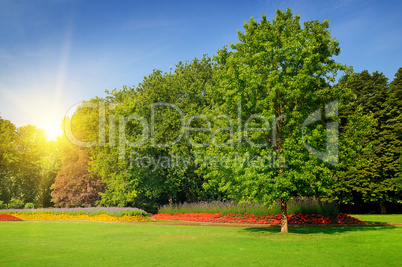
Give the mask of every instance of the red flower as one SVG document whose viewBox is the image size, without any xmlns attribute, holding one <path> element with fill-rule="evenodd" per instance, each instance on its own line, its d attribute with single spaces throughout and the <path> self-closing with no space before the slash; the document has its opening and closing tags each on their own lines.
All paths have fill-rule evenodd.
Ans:
<svg viewBox="0 0 402 267">
<path fill-rule="evenodd" d="M 241 215 L 237 214 L 230 214 L 223 216 L 222 213 L 211 214 L 209 213 L 192 213 L 182 214 L 178 213 L 173 215 L 169 214 L 165 214 L 161 213 L 153 216 L 154 219 L 167 220 L 199 221 L 202 222 L 231 223 L 243 223 L 266 224 L 281 224 L 281 215 L 259 215 L 249 214 L 245 213 Z M 339 214 L 336 216 L 331 216 L 325 217 L 321 215 L 312 214 L 310 215 L 297 214 L 297 215 L 292 214 L 288 216 L 288 223 L 291 224 L 363 224 L 365 223 L 346 214 Z"/>
<path fill-rule="evenodd" d="M 7 214 L 0 214 L 0 221 L 22 221 L 21 219 L 11 215 Z"/>
</svg>

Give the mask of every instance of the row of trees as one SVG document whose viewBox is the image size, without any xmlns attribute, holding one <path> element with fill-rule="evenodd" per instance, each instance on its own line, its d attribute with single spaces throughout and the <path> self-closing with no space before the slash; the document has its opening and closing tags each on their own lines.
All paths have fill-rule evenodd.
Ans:
<svg viewBox="0 0 402 267">
<path fill-rule="evenodd" d="M 370 134 L 366 135 L 356 132 L 352 133 L 355 137 L 348 136 L 344 143 L 352 149 L 343 150 L 350 155 L 350 160 L 344 160 L 343 165 L 339 170 L 336 177 L 336 184 L 334 191 L 340 200 L 352 203 L 358 201 L 380 203 L 381 213 L 386 213 L 384 202 L 401 202 L 402 172 L 402 91 L 402 68 L 395 74 L 395 78 L 390 84 L 385 76 L 377 71 L 371 74 L 367 71 L 342 78 L 339 83 L 348 88 L 353 94 L 353 99 L 348 107 L 341 112 L 341 134 L 349 131 L 346 118 L 358 108 L 365 114 L 370 114 L 374 120 L 374 124 L 370 125 Z M 348 158 L 343 153 L 342 157 Z"/>
<path fill-rule="evenodd" d="M 127 87 L 109 92 L 107 98 L 95 98 L 82 103 L 73 117 L 65 119 L 63 127 L 68 132 L 59 142 L 60 167 L 51 193 L 55 206 L 134 206 L 154 212 L 161 204 L 187 201 L 233 199 L 240 201 L 256 201 L 268 203 L 279 200 L 286 215 L 286 203 L 295 196 L 329 197 L 342 203 L 400 201 L 402 188 L 401 129 L 402 94 L 401 89 L 402 67 L 390 85 L 382 73 L 353 73 L 351 68 L 337 63 L 333 58 L 340 53 L 339 43 L 330 36 L 329 22 L 308 21 L 301 26 L 299 16 L 288 11 L 278 11 L 271 23 L 264 15 L 259 23 L 253 19 L 244 24 L 245 32 L 238 32 L 238 43 L 220 49 L 213 59 L 206 56 L 186 63 L 180 62 L 172 72 L 164 73 L 156 69 L 135 87 Z M 287 232 L 287 223 L 284 219 L 282 231 Z M 337 73 L 343 73 L 342 79 L 337 80 Z"/>
</svg>

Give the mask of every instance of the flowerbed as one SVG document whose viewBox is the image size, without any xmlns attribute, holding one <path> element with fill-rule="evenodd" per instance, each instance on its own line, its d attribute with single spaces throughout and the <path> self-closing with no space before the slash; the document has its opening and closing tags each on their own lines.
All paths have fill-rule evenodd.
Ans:
<svg viewBox="0 0 402 267">
<path fill-rule="evenodd" d="M 149 217 L 142 215 L 136 215 L 132 216 L 128 215 L 124 215 L 119 217 L 117 216 L 112 216 L 105 214 L 91 216 L 84 214 L 80 215 L 60 214 L 25 214 L 19 213 L 21 214 L 13 214 L 13 216 L 26 220 L 34 219 L 49 220 L 86 220 L 91 221 L 114 222 L 134 222 L 153 221 Z"/>
<path fill-rule="evenodd" d="M 61 215 L 65 214 L 72 215 L 83 215 L 94 216 L 103 214 L 120 217 L 125 215 L 129 216 L 142 215 L 146 216 L 147 214 L 145 211 L 137 208 L 125 207 L 89 207 L 85 208 L 57 208 L 35 209 L 6 209 L 0 210 L 0 213 L 9 214 L 23 214 L 27 215 L 40 214 L 46 214 Z"/>
<path fill-rule="evenodd" d="M 9 214 L 0 214 L 0 221 L 21 221 L 21 219 Z"/>
<path fill-rule="evenodd" d="M 62 208 L 40 209 L 12 209 L 0 210 L 0 213 L 5 213 L 2 215 L 7 215 L 26 220 L 34 219 L 51 220 L 87 220 L 92 221 L 115 222 L 130 222 L 151 221 L 153 220 L 148 217 L 146 212 L 140 209 L 127 207 L 95 207 L 91 208 Z"/>
<path fill-rule="evenodd" d="M 281 215 L 258 215 L 243 213 L 245 214 L 236 214 L 222 215 L 222 213 L 181 213 L 173 214 L 160 213 L 153 216 L 152 219 L 167 220 L 198 221 L 199 222 L 228 223 L 240 223 L 263 224 L 272 224 L 276 225 L 281 223 Z M 296 214 L 288 215 L 288 224 L 336 224 L 364 224 L 364 222 L 357 219 L 346 214 L 341 213 L 336 216 L 331 216 L 325 217 L 321 215 L 312 214 L 310 215 Z"/>
</svg>

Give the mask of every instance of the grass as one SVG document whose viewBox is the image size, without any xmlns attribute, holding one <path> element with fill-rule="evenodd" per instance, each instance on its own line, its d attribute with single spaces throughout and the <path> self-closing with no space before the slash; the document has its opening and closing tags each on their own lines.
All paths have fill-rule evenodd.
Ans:
<svg viewBox="0 0 402 267">
<path fill-rule="evenodd" d="M 363 214 L 359 215 L 350 215 L 361 220 L 365 222 L 374 223 L 402 223 L 402 214 L 378 214 L 372 215 L 374 214 Z"/>
<path fill-rule="evenodd" d="M 290 234 L 284 235 L 278 234 L 279 228 L 260 228 L 165 225 L 150 223 L 138 223 L 134 224 L 57 221 L 25 221 L 21 222 L 1 222 L 0 233 L 0 266 L 99 266 L 131 265 L 142 266 L 212 266 L 247 266 L 254 265 L 263 266 L 267 265 L 350 266 L 398 266 L 402 260 L 401 248 L 402 227 L 395 226 L 383 227 L 304 228 L 290 228 Z"/>
</svg>

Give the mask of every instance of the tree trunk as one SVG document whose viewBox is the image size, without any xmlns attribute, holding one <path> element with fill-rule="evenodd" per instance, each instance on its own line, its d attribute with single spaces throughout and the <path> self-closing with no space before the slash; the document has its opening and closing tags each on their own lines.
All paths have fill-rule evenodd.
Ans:
<svg viewBox="0 0 402 267">
<path fill-rule="evenodd" d="M 387 213 L 386 209 L 385 204 L 382 200 L 380 203 L 381 214 L 386 214 Z"/>
<path fill-rule="evenodd" d="M 281 199 L 281 233 L 284 234 L 288 233 L 288 228 L 287 211 L 287 202 L 283 199 Z"/>
</svg>

